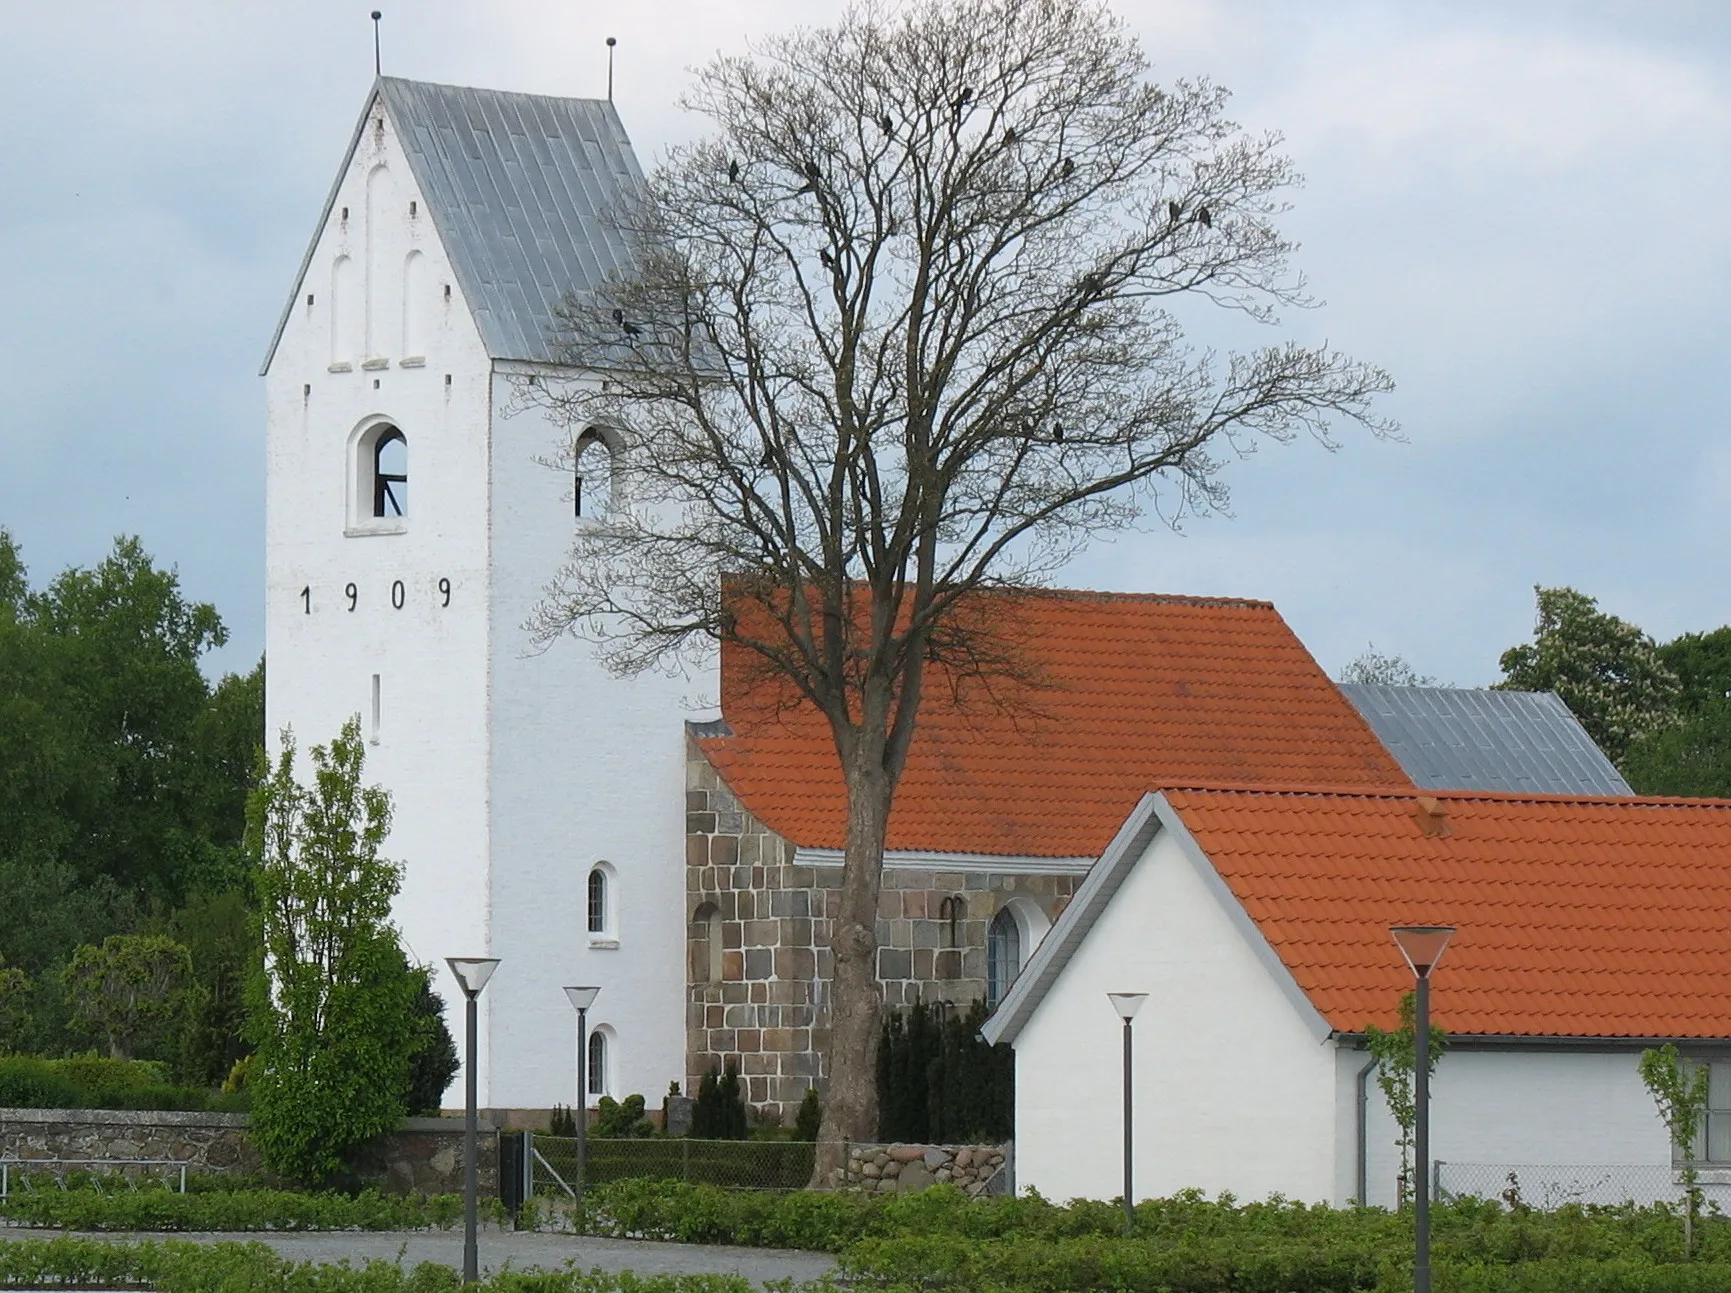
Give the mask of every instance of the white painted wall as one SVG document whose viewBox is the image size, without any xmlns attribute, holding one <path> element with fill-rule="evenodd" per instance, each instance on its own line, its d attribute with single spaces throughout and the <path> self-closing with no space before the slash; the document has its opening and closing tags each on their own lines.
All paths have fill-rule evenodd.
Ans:
<svg viewBox="0 0 1731 1293">
<path fill-rule="evenodd" d="M 485 1107 L 542 1107 L 574 1098 L 574 1018 L 560 987 L 579 981 L 603 986 L 591 1020 L 613 1030 L 613 1095 L 642 1091 L 653 1103 L 683 1071 L 684 700 L 714 692 L 713 679 L 613 678 L 575 641 L 535 654 L 521 626 L 568 551 L 573 521 L 569 480 L 535 460 L 555 452 L 564 433 L 536 412 L 510 416 L 511 382 L 488 358 L 390 122 L 375 104 L 267 374 L 267 724 L 293 727 L 302 746 L 328 739 L 351 713 L 371 724 L 372 675 L 381 679 L 379 743 L 369 747 L 368 778 L 392 791 L 397 812 L 386 852 L 407 865 L 396 917 L 413 958 L 432 964 L 461 1048 L 461 999 L 442 963 L 448 955 L 498 955 L 504 962 L 482 999 L 478 1098 Z M 349 440 L 371 418 L 398 425 L 408 438 L 409 516 L 400 526 L 355 516 Z M 590 864 L 603 858 L 615 867 L 616 946 L 587 936 L 582 888 Z M 392 584 L 402 581 L 403 607 L 392 607 Z M 343 589 L 352 581 L 359 595 L 351 612 Z M 451 581 L 449 606 L 437 589 L 440 578 Z"/>
<path fill-rule="evenodd" d="M 553 575 L 569 557 L 575 519 L 571 479 L 543 464 L 571 434 L 513 396 L 513 377 L 502 372 L 495 381 L 493 420 L 493 654 L 489 672 L 493 708 L 492 897 L 496 946 L 510 951 L 498 981 L 496 1058 L 501 1075 L 495 1098 L 504 1105 L 540 1106 L 574 1099 L 574 1017 L 560 986 L 575 983 L 600 985 L 590 1024 L 609 1030 L 609 1095 L 642 1092 L 653 1106 L 684 1071 L 684 726 L 687 699 L 715 684 L 654 673 L 622 679 L 603 669 L 590 644 L 567 638 L 538 654 L 523 628 Z M 593 938 L 586 929 L 585 887 L 589 870 L 601 862 L 610 870 L 612 930 Z"/>
<path fill-rule="evenodd" d="M 1121 1026 L 1106 997 L 1111 990 L 1150 993 L 1135 1020 L 1135 1193 L 1140 1199 L 1192 1187 L 1258 1199 L 1275 1192 L 1306 1201 L 1328 1200 L 1334 1193 L 1335 1048 L 1319 1043 L 1173 836 L 1163 831 L 1147 849 L 1017 1038 L 1016 1183 L 1056 1199 L 1117 1197 L 1121 1192 Z"/>
<path fill-rule="evenodd" d="M 1537 1205 L 1546 1202 L 1546 1190 L 1565 1192 L 1589 1185 L 1604 1194 L 1599 1201 L 1618 1202 L 1626 1189 L 1643 1199 L 1668 1194 L 1670 1156 L 1668 1136 L 1638 1073 L 1636 1051 L 1454 1050 L 1443 1055 L 1432 1081 L 1432 1159 L 1458 1165 L 1484 1165 L 1517 1171 L 1524 1197 Z M 1368 1202 L 1393 1206 L 1398 1172 L 1397 1129 L 1373 1077 L 1368 1105 Z M 1502 1171 L 1473 1171 L 1470 1178 L 1501 1182 Z M 1363 1053 L 1353 1053 L 1344 1068 L 1357 1072 Z M 1542 1169 L 1578 1167 L 1629 1171 L 1547 1171 Z M 1348 1180 L 1336 1196 L 1343 1201 L 1354 1192 Z M 1446 1025 L 1446 1003 L 1439 1003 L 1439 1021 Z M 1457 1165 L 1455 1179 L 1468 1175 Z"/>
</svg>

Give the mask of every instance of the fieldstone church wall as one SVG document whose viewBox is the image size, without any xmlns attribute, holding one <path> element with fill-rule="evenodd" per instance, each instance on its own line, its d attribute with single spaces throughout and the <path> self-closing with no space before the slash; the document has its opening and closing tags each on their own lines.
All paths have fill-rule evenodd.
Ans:
<svg viewBox="0 0 1731 1293">
<path fill-rule="evenodd" d="M 746 811 L 693 741 L 688 744 L 687 769 L 687 1092 L 707 1073 L 737 1058 L 747 1102 L 764 1113 L 790 1122 L 807 1089 L 822 1082 L 820 1055 L 827 1042 L 832 923 L 839 906 L 840 866 L 795 865 L 795 844 L 774 833 Z M 942 871 L 891 867 L 884 874 L 877 925 L 879 968 L 886 1008 L 940 1000 L 967 1006 L 986 993 L 988 926 L 1003 905 L 1018 898 L 1034 904 L 1048 921 L 1055 920 L 1081 880 L 1080 875 Z"/>
</svg>

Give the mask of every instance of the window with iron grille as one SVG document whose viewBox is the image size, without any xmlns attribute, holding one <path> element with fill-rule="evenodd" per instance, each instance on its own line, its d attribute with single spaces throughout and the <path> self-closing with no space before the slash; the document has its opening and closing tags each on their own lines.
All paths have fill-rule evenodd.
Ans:
<svg viewBox="0 0 1731 1293">
<path fill-rule="evenodd" d="M 608 876 L 601 867 L 594 867 L 589 874 L 587 882 L 587 931 L 594 935 L 607 933 L 609 928 L 608 913 Z"/>
</svg>

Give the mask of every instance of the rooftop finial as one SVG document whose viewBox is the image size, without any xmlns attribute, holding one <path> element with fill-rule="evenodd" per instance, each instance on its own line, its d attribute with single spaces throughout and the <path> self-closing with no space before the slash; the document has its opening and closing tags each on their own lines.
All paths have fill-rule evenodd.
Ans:
<svg viewBox="0 0 1731 1293">
<path fill-rule="evenodd" d="M 607 93 L 607 99 L 611 102 L 613 98 L 613 62 L 614 56 L 613 51 L 617 44 L 616 38 L 609 36 L 605 41 L 608 52 Z"/>
<path fill-rule="evenodd" d="M 382 17 L 382 11 L 374 9 L 371 13 L 374 29 L 375 75 L 381 74 L 380 38 L 380 21 Z"/>
</svg>

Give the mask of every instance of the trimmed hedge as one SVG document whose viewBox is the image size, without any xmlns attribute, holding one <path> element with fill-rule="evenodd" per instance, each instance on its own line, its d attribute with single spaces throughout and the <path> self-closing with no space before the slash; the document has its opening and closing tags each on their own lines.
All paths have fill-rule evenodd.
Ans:
<svg viewBox="0 0 1731 1293">
<path fill-rule="evenodd" d="M 70 1238 L 0 1242 L 0 1287 L 41 1289 L 58 1286 L 149 1289 L 161 1293 L 358 1293 L 453 1293 L 462 1286 L 456 1270 L 427 1262 L 410 1269 L 376 1259 L 359 1266 L 291 1262 L 259 1243 L 198 1244 L 172 1241 L 129 1244 Z M 504 1270 L 471 1287 L 481 1293 L 755 1293 L 753 1284 L 741 1277 L 721 1275 L 636 1276 L 630 1273 L 564 1271 L 544 1273 Z"/>
<path fill-rule="evenodd" d="M 201 1088 L 171 1084 L 165 1065 L 153 1061 L 109 1059 L 92 1055 L 58 1059 L 14 1055 L 0 1058 L 0 1107 L 43 1109 L 94 1109 L 160 1111 L 246 1111 L 247 1101 L 244 1093 L 226 1094 Z"/>
<path fill-rule="evenodd" d="M 452 1195 L 430 1197 L 387 1195 L 371 1190 L 352 1196 L 334 1193 L 311 1194 L 259 1189 L 179 1193 L 161 1188 L 122 1189 L 110 1194 L 92 1189 L 47 1189 L 18 1191 L 0 1202 L 0 1217 L 16 1224 L 84 1231 L 224 1232 L 448 1229 L 462 1220 L 462 1196 Z M 484 1200 L 489 1217 L 503 1216 L 497 1199 Z"/>
</svg>

